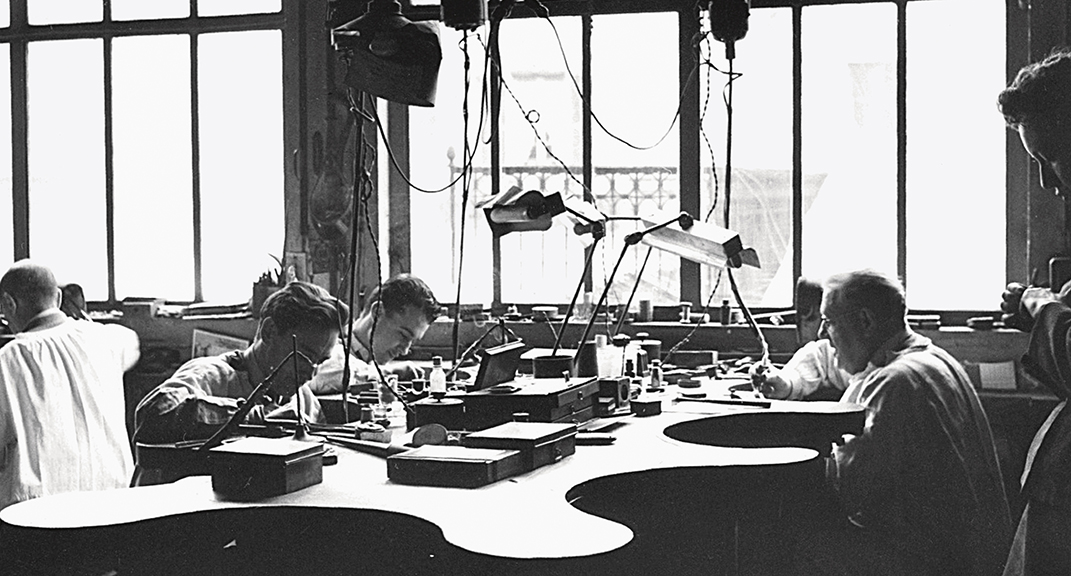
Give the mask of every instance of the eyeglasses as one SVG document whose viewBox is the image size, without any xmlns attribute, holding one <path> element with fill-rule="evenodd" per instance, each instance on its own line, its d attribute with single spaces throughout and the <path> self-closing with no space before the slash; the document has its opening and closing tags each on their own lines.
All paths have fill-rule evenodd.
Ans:
<svg viewBox="0 0 1071 576">
<path fill-rule="evenodd" d="M 854 312 L 853 310 L 848 310 L 832 316 L 821 315 L 821 321 L 819 327 L 820 334 L 822 330 L 831 328 L 840 323 L 840 320 Z"/>
</svg>

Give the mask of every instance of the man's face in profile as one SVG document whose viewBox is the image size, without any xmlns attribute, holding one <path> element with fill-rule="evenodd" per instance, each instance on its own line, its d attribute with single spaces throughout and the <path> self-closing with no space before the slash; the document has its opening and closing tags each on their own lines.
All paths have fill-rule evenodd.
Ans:
<svg viewBox="0 0 1071 576">
<path fill-rule="evenodd" d="M 1071 193 L 1071 132 L 1064 127 L 1067 123 L 1037 120 L 1021 124 L 1018 130 L 1024 147 L 1027 152 L 1038 165 L 1039 171 L 1040 185 L 1044 188 L 1053 190 L 1057 196 L 1066 199 Z"/>
<path fill-rule="evenodd" d="M 408 353 L 412 344 L 421 339 L 428 328 L 429 324 L 423 312 L 414 306 L 406 306 L 402 311 L 394 312 L 389 312 L 377 306 L 376 313 L 382 312 L 376 322 L 373 340 L 373 353 L 376 361 L 382 363 L 389 362 Z"/>
</svg>

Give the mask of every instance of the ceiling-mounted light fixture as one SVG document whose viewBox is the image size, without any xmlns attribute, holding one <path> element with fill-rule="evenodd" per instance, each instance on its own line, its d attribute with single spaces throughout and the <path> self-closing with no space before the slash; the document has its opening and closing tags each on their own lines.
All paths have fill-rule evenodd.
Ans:
<svg viewBox="0 0 1071 576">
<path fill-rule="evenodd" d="M 474 30 L 484 24 L 488 18 L 488 9 L 487 0 L 440 0 L 440 17 L 443 23 L 449 27 L 458 30 Z"/>
<path fill-rule="evenodd" d="M 332 42 L 336 50 L 344 54 L 348 64 L 347 73 L 344 82 L 351 87 L 384 99 L 405 104 L 430 107 L 434 105 L 439 67 L 442 58 L 437 22 L 414 22 L 402 15 L 400 3 L 396 0 L 371 0 L 367 5 L 365 14 L 354 20 L 332 29 Z"/>
</svg>

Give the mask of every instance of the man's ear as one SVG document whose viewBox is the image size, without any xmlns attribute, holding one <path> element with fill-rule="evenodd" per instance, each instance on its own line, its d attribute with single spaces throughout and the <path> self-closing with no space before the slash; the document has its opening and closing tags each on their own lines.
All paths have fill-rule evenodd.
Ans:
<svg viewBox="0 0 1071 576">
<path fill-rule="evenodd" d="M 13 313 L 17 307 L 17 301 L 9 293 L 5 292 L 0 292 L 0 301 L 4 308 L 12 310 Z"/>
<path fill-rule="evenodd" d="M 872 331 L 877 328 L 878 324 L 876 316 L 870 309 L 865 308 L 861 308 L 858 310 L 861 326 L 867 331 Z"/>
<path fill-rule="evenodd" d="M 270 317 L 266 317 L 261 322 L 258 331 L 258 337 L 267 344 L 271 344 L 275 340 L 278 333 L 277 328 L 275 324 L 274 319 Z"/>
<path fill-rule="evenodd" d="M 373 318 L 376 318 L 382 312 L 381 301 L 377 300 L 371 304 L 370 308 L 370 312 Z"/>
</svg>

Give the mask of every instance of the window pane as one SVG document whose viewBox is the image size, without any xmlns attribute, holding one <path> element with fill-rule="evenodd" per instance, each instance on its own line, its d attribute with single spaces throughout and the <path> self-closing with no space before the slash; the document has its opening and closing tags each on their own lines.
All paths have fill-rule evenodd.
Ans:
<svg viewBox="0 0 1071 576">
<path fill-rule="evenodd" d="M 10 0 L 0 1 L 0 27 L 6 27 L 10 26 Z"/>
<path fill-rule="evenodd" d="M 262 13 L 273 13 L 281 11 L 281 0 L 197 0 L 198 16 L 217 16 Z"/>
<path fill-rule="evenodd" d="M 81 284 L 88 300 L 107 300 L 107 265 L 103 134 L 104 124 L 102 42 L 98 39 L 32 42 L 28 47 L 28 111 L 29 217 L 30 253 L 32 257 L 52 267 L 61 283 L 74 282 Z"/>
<path fill-rule="evenodd" d="M 96 22 L 101 22 L 103 18 L 103 4 L 101 0 L 81 0 L 74 2 L 67 0 L 27 0 L 27 17 L 30 25 Z"/>
<path fill-rule="evenodd" d="M 188 17 L 190 13 L 190 0 L 153 0 L 149 2 L 142 0 L 111 0 L 111 18 L 116 21 L 133 20 L 140 20 L 170 18 L 181 18 Z"/>
<path fill-rule="evenodd" d="M 204 299 L 213 301 L 240 302 L 249 299 L 253 282 L 274 263 L 269 254 L 281 258 L 285 233 L 283 184 L 281 34 L 278 30 L 205 34 L 199 37 L 199 112 L 201 189 L 202 271 Z"/>
<path fill-rule="evenodd" d="M 1005 153 L 1006 129 L 995 105 L 996 95 L 1003 89 L 1005 69 L 1005 9 L 1003 1 L 943 0 L 908 3 L 908 133 L 907 274 L 909 307 L 919 309 L 995 310 L 1005 282 Z M 970 27 L 961 26 L 964 13 L 971 13 Z M 970 58 L 961 56 L 964 45 L 972 46 Z"/>
<path fill-rule="evenodd" d="M 0 122 L 0 268 L 5 269 L 13 262 L 13 222 L 12 218 L 11 125 L 10 121 Z M 10 44 L 0 44 L 0 114 L 4 118 L 11 118 L 10 61 Z"/>
<path fill-rule="evenodd" d="M 732 172 L 729 228 L 739 233 L 744 245 L 756 249 L 762 268 L 743 267 L 733 271 L 744 302 L 749 306 L 789 307 L 792 302 L 793 247 L 792 212 L 792 19 L 791 9 L 753 9 L 749 18 L 749 32 L 736 46 L 733 72 L 743 74 L 733 82 Z M 705 66 L 696 71 L 696 80 L 700 82 L 703 130 L 700 140 L 702 167 L 701 218 L 724 228 L 726 142 L 728 125 L 726 75 Z M 736 304 L 728 280 L 722 271 L 704 266 L 702 293 L 706 299 L 721 278 L 711 304 L 718 306 L 724 299 Z M 729 70 L 724 44 L 711 39 L 703 50 L 723 73 Z M 805 205 L 814 198 L 817 186 L 813 178 L 805 181 Z M 694 303 L 696 311 L 705 303 Z"/>
<path fill-rule="evenodd" d="M 592 143 L 595 174 L 593 189 L 597 204 L 604 213 L 620 216 L 648 215 L 660 210 L 679 212 L 679 147 L 678 124 L 673 120 L 680 98 L 678 76 L 678 25 L 676 13 L 597 16 L 592 19 L 592 110 L 602 124 L 615 138 L 597 126 L 593 127 Z M 664 304 L 680 301 L 680 258 L 663 251 L 652 250 L 633 301 L 635 307 L 641 298 Z M 629 221 L 611 221 L 607 227 L 607 234 L 595 256 L 592 266 L 597 298 L 625 246 L 624 237 L 641 227 Z M 628 299 L 648 251 L 646 246 L 628 247 L 606 302 L 624 304 Z"/>
<path fill-rule="evenodd" d="M 802 46 L 803 66 L 803 167 L 805 181 L 820 181 L 817 194 L 805 211 L 803 223 L 803 274 L 816 279 L 837 272 L 868 267 L 895 273 L 897 258 L 896 203 L 896 7 L 893 3 L 883 4 L 804 7 L 803 14 Z"/>
<path fill-rule="evenodd" d="M 465 162 L 464 153 L 462 106 L 465 91 L 464 54 L 461 49 L 462 32 L 440 26 L 442 56 L 435 107 L 410 107 L 410 180 L 421 188 L 432 190 L 447 186 L 460 172 Z M 460 261 L 462 182 L 457 182 L 442 192 L 428 193 L 411 190 L 411 219 L 412 273 L 424 279 L 443 302 L 454 302 L 457 292 L 457 277 Z M 470 35 L 469 46 L 470 69 L 469 106 L 469 138 L 475 152 L 473 175 L 465 223 L 462 302 L 490 304 L 492 295 L 491 235 L 485 217 L 474 208 L 476 197 L 490 193 L 490 146 L 483 144 L 489 137 L 486 114 L 482 116 L 485 126 L 477 139 L 481 99 L 484 52 L 474 36 Z"/>
<path fill-rule="evenodd" d="M 573 82 L 581 83 L 582 59 L 579 17 L 555 18 L 553 27 L 543 18 L 507 21 L 503 24 L 500 45 L 504 80 L 512 95 L 503 88 L 500 134 L 503 172 L 501 184 L 503 193 L 513 186 L 546 194 L 558 192 L 579 197 L 582 193 L 582 103 Z M 584 258 L 582 239 L 573 233 L 567 218 L 559 216 L 550 230 L 513 233 L 502 237 L 502 299 L 507 302 L 568 302 L 583 274 Z M 555 36 L 555 27 L 560 36 L 574 77 L 570 78 Z M 490 190 L 480 190 L 485 196 Z"/>
<path fill-rule="evenodd" d="M 193 269 L 189 36 L 154 36 L 118 38 L 113 42 L 113 100 L 115 275 L 117 297 L 121 299 L 129 296 L 162 297 L 170 300 L 189 301 L 193 299 Z"/>
</svg>

